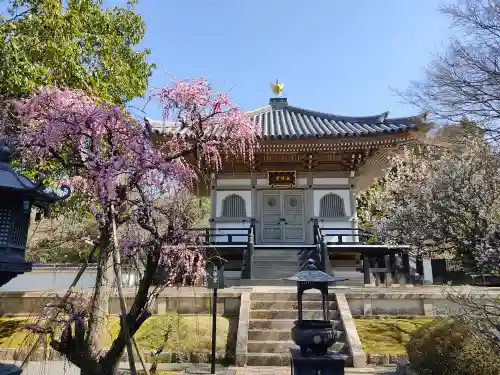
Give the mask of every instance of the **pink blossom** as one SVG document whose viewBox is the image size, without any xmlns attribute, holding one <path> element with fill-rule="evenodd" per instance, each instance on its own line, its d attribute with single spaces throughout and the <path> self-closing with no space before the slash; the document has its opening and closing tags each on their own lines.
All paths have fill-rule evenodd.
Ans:
<svg viewBox="0 0 500 375">
<path fill-rule="evenodd" d="M 156 252 L 157 261 L 167 274 L 166 283 L 183 282 L 179 275 L 184 275 L 191 281 L 203 278 L 204 254 L 198 233 L 186 230 L 190 226 L 189 209 L 180 203 L 187 201 L 202 164 L 217 169 L 222 168 L 224 159 L 230 155 L 251 160 L 256 149 L 258 133 L 255 126 L 241 110 L 233 106 L 226 93 L 214 93 L 204 78 L 172 82 L 172 86 L 155 91 L 154 95 L 163 105 L 165 118 L 174 121 L 184 128 L 179 134 L 155 143 L 142 125 L 116 106 L 98 103 L 80 91 L 46 88 L 30 98 L 16 103 L 20 119 L 25 126 L 18 141 L 26 158 L 35 165 L 40 162 L 56 162 L 60 170 L 64 170 L 64 178 L 57 179 L 56 185 L 70 185 L 74 194 L 83 200 L 96 220 L 107 220 L 111 205 L 121 215 L 120 244 L 127 257 L 139 257 Z M 198 165 L 192 166 L 185 156 L 195 154 Z"/>
</svg>

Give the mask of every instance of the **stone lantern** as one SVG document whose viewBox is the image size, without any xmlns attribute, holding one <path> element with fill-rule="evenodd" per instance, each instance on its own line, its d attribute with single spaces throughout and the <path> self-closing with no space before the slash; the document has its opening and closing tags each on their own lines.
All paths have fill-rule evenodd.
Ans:
<svg viewBox="0 0 500 375">
<path fill-rule="evenodd" d="M 333 323 L 329 318 L 329 311 L 328 304 L 329 302 L 328 291 L 329 284 L 348 279 L 337 279 L 324 272 L 320 271 L 313 260 L 309 260 L 303 269 L 292 277 L 285 279 L 297 282 L 298 320 L 294 321 L 294 326 L 291 331 L 292 339 L 299 348 L 291 348 L 292 366 L 292 375 L 308 375 L 312 374 L 319 375 L 343 375 L 346 356 L 329 350 L 329 349 L 338 339 L 340 333 L 333 328 Z M 310 289 L 320 290 L 322 297 L 323 320 L 309 320 L 303 319 L 303 303 L 302 298 L 305 291 Z"/>
<path fill-rule="evenodd" d="M 59 196 L 46 190 L 42 183 L 44 178 L 42 175 L 38 175 L 36 181 L 32 181 L 26 177 L 14 171 L 10 166 L 12 149 L 7 142 L 1 140 L 0 145 L 0 287 L 18 275 L 31 271 L 32 265 L 25 261 L 25 256 L 31 209 L 35 207 L 47 217 L 50 213 L 49 209 L 50 205 L 69 196 L 69 188 L 64 186 L 65 196 Z"/>
</svg>

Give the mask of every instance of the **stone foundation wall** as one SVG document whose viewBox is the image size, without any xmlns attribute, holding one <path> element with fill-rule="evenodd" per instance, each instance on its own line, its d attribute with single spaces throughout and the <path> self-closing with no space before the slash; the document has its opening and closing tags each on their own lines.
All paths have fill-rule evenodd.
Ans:
<svg viewBox="0 0 500 375">
<path fill-rule="evenodd" d="M 438 287 L 391 288 L 379 287 L 368 287 L 366 288 L 352 288 L 332 289 L 330 293 L 340 293 L 344 294 L 348 303 L 352 316 L 428 316 L 454 314 L 461 311 L 460 306 L 448 300 L 446 294 Z M 152 310 L 153 314 L 163 314 L 169 312 L 174 312 L 182 315 L 191 314 L 210 314 L 212 300 L 211 291 L 204 288 L 197 288 L 186 287 L 166 289 L 153 301 Z M 63 296 L 65 291 L 58 293 L 36 292 L 0 292 L 0 316 L 15 316 L 38 315 L 43 314 L 43 306 L 52 300 L 55 295 Z M 218 293 L 218 314 L 230 316 L 239 316 L 241 294 L 251 292 L 253 287 L 244 288 L 243 287 L 222 289 Z M 474 295 L 479 300 L 500 298 L 500 288 L 466 288 L 461 293 Z M 119 304 L 118 295 L 113 295 L 110 302 L 110 313 L 119 314 Z M 132 291 L 127 291 L 125 295 L 129 306 L 131 305 L 134 295 Z M 277 290 L 276 293 L 295 293 L 294 288 L 285 291 Z"/>
<path fill-rule="evenodd" d="M 346 297 L 353 316 L 428 316 L 455 315 L 464 312 L 464 308 L 460 305 L 450 300 L 446 292 L 437 287 L 417 287 L 404 290 L 391 290 L 391 288 L 369 288 L 373 290 L 360 291 L 359 288 L 346 293 Z M 473 295 L 479 305 L 500 298 L 500 288 L 475 288 L 465 287 L 452 293 L 456 296 L 461 295 L 465 296 Z"/>
<path fill-rule="evenodd" d="M 156 314 L 175 313 L 183 315 L 196 314 L 211 314 L 212 296 L 209 290 L 202 288 L 172 288 L 164 291 L 152 302 L 152 313 Z M 53 300 L 57 295 L 62 297 L 66 292 L 55 293 L 37 292 L 0 292 L 0 316 L 26 316 L 31 315 L 35 316 L 44 314 L 44 306 Z M 234 316 L 239 316 L 241 291 L 221 290 L 218 292 L 217 305 L 217 311 L 219 315 Z M 117 293 L 110 298 L 110 314 L 119 314 L 120 310 L 119 299 Z M 134 296 L 130 291 L 125 294 L 127 305 L 131 306 Z"/>
</svg>

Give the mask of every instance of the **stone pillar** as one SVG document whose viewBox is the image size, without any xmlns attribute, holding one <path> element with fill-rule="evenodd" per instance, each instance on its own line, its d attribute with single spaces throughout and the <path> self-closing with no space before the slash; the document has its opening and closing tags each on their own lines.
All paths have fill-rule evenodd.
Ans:
<svg viewBox="0 0 500 375">
<path fill-rule="evenodd" d="M 422 259 L 423 269 L 423 284 L 426 285 L 433 285 L 432 265 L 430 256 L 427 254 L 425 254 Z"/>
</svg>

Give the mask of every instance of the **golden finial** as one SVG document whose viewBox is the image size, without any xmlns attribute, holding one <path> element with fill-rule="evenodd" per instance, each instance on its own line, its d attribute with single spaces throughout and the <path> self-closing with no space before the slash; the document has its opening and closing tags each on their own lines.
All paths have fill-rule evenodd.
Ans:
<svg viewBox="0 0 500 375">
<path fill-rule="evenodd" d="M 277 79 L 275 84 L 271 83 L 270 86 L 273 92 L 276 96 L 276 97 L 280 97 L 284 89 L 284 85 Z"/>
</svg>

